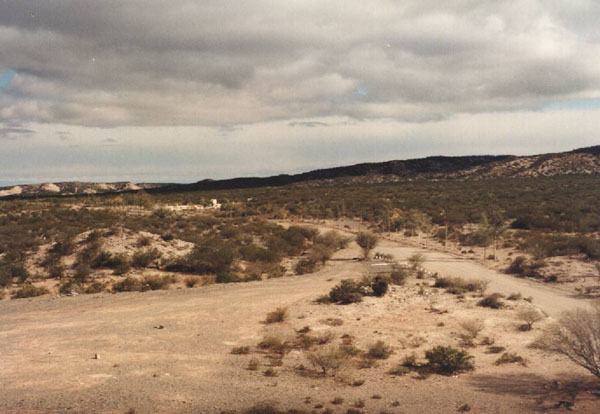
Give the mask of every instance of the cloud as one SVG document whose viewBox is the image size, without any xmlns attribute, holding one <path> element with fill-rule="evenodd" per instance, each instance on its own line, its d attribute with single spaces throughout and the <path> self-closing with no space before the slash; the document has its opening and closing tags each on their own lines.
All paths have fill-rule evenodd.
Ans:
<svg viewBox="0 0 600 414">
<path fill-rule="evenodd" d="M 303 127 L 308 127 L 312 128 L 317 127 L 324 127 L 329 126 L 329 124 L 324 122 L 316 121 L 294 121 L 289 123 L 289 126 L 296 127 L 296 126 Z"/>
<path fill-rule="evenodd" d="M 232 0 L 176 1 L 166 2 L 159 0 L 52 2 L 21 0 L 0 3 L 0 62 L 13 70 L 9 93 L 0 94 L 0 120 L 109 127 L 123 126 L 196 125 L 218 126 L 337 116 L 358 119 L 391 119 L 408 122 L 425 122 L 466 114 L 534 109 L 551 102 L 595 98 L 600 95 L 600 4 L 591 0 L 564 1 L 556 0 L 456 0 L 451 2 L 374 0 L 368 3 L 357 0 L 283 2 L 276 0 L 236 1 Z"/>
<path fill-rule="evenodd" d="M 0 139 L 5 139 L 14 140 L 23 137 L 29 136 L 35 133 L 35 131 L 28 129 L 24 128 L 12 127 L 0 127 Z"/>
</svg>

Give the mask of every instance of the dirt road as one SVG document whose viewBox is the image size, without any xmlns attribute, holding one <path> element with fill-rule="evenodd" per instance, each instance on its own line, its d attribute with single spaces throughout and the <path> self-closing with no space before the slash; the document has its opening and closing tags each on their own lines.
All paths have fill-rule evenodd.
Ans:
<svg viewBox="0 0 600 414">
<path fill-rule="evenodd" d="M 324 310 L 311 303 L 315 298 L 325 293 L 342 278 L 360 278 L 367 269 L 367 262 L 337 260 L 328 263 L 322 270 L 314 274 L 247 283 L 155 292 L 87 295 L 60 298 L 46 297 L 0 302 L 0 413 L 124 413 L 133 407 L 136 413 L 217 413 L 229 409 L 243 409 L 260 400 L 275 399 L 297 403 L 308 396 L 326 401 L 336 395 L 369 400 L 373 394 L 383 394 L 386 398 L 370 402 L 373 413 L 388 408 L 394 399 L 402 400 L 404 412 L 444 413 L 466 400 L 487 408 L 485 412 L 516 412 L 521 397 L 512 397 L 499 404 L 496 395 L 469 387 L 466 379 L 452 380 L 434 377 L 425 382 L 406 379 L 400 383 L 385 376 L 370 380 L 360 388 L 325 381 L 317 382 L 292 375 L 273 379 L 245 369 L 247 358 L 229 355 L 233 346 L 256 344 L 265 333 L 264 316 L 278 306 L 290 307 L 294 324 L 317 326 Z M 549 288 L 496 273 L 477 264 L 435 252 L 425 252 L 427 269 L 445 274 L 490 280 L 490 291 L 509 293 L 517 291 L 534 298 L 534 303 L 551 315 L 582 303 Z M 359 336 L 372 338 L 374 326 L 366 323 L 368 312 L 357 318 L 350 307 L 329 306 L 328 311 L 355 323 L 360 328 L 351 328 L 349 321 L 342 327 Z M 401 261 L 418 250 L 383 240 L 378 250 L 391 253 Z M 348 259 L 359 255 L 359 249 L 354 245 L 336 254 L 335 259 Z M 393 319 L 383 332 L 398 332 L 398 319 Z M 430 387 L 436 387 L 435 402 L 428 398 Z M 389 302 L 387 313 L 398 307 Z"/>
<path fill-rule="evenodd" d="M 425 258 L 423 268 L 431 272 L 436 272 L 444 276 L 461 277 L 467 279 L 479 279 L 489 282 L 487 293 L 497 292 L 506 295 L 513 293 L 521 293 L 523 297 L 532 297 L 534 304 L 549 316 L 556 317 L 565 311 L 588 306 L 589 301 L 584 299 L 572 297 L 569 293 L 556 287 L 501 273 L 485 266 L 477 261 L 448 253 L 423 249 L 411 246 L 407 246 L 394 241 L 383 239 L 379 243 L 376 249 L 379 252 L 393 255 L 394 260 L 405 261 L 412 255 L 419 253 L 423 254 Z M 321 231 L 325 231 L 333 229 L 348 236 L 354 235 L 355 231 L 351 232 L 338 226 L 317 224 L 313 225 Z"/>
</svg>

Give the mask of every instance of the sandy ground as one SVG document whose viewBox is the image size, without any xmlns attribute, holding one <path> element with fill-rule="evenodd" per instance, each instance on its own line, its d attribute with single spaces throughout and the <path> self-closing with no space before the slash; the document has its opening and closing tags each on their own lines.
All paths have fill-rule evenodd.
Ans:
<svg viewBox="0 0 600 414">
<path fill-rule="evenodd" d="M 552 406 L 565 395 L 563 390 L 571 376 L 588 380 L 592 377 L 560 357 L 542 355 L 525 347 L 540 330 L 526 333 L 517 332 L 514 314 L 519 306 L 532 306 L 522 301 L 501 312 L 475 307 L 475 298 L 460 302 L 455 297 L 428 289 L 420 295 L 417 283 L 431 284 L 431 280 L 412 281 L 405 287 L 396 287 L 383 299 L 368 298 L 361 304 L 343 306 L 314 304 L 314 299 L 325 293 L 342 278 L 359 278 L 368 271 L 368 263 L 348 259 L 358 256 L 358 248 L 354 245 L 338 254 L 316 274 L 229 285 L 140 293 L 84 295 L 73 297 L 46 297 L 0 302 L 0 413 L 125 413 L 132 408 L 137 413 L 216 413 L 230 409 L 244 409 L 258 401 L 273 400 L 285 407 L 320 412 L 319 404 L 343 414 L 358 398 L 365 401 L 364 413 L 449 413 L 468 403 L 474 413 L 566 412 Z M 232 346 L 255 345 L 265 334 L 290 335 L 305 325 L 316 331 L 352 335 L 361 349 L 379 338 L 394 347 L 395 355 L 379 367 L 362 370 L 348 369 L 344 379 L 299 377 L 294 368 L 305 357 L 295 351 L 285 358 L 276 378 L 263 376 L 265 357 L 253 349 L 251 355 L 230 355 Z M 494 366 L 497 355 L 487 355 L 480 346 L 472 350 L 478 370 L 455 377 L 391 377 L 385 371 L 413 351 L 421 357 L 425 349 L 438 344 L 456 344 L 457 323 L 466 318 L 477 318 L 485 322 L 484 335 L 493 335 L 497 343 L 529 359 L 529 365 Z M 491 280 L 488 292 L 520 292 L 549 315 L 584 303 L 557 290 L 497 273 L 474 262 L 435 252 L 426 252 L 425 268 L 449 275 Z M 264 316 L 278 306 L 288 306 L 291 318 L 282 324 L 264 325 Z M 599 413 L 600 399 L 586 392 L 577 401 L 577 412 Z M 384 240 L 378 250 L 388 252 L 402 261 L 416 250 Z M 261 369 L 255 372 L 245 369 L 251 356 L 261 358 Z M 343 319 L 342 326 L 332 327 L 323 321 L 328 318 Z M 338 396 L 344 398 L 344 404 L 332 405 L 329 401 Z M 347 381 L 365 380 L 361 387 L 348 386 Z M 432 307 L 445 310 L 441 313 L 432 312 Z M 560 379 L 560 385 L 552 386 L 554 379 Z"/>
</svg>

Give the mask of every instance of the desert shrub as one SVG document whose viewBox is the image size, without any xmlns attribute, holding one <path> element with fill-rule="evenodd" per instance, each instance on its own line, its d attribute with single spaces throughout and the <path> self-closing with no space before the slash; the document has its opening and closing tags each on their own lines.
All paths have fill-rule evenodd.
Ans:
<svg viewBox="0 0 600 414">
<path fill-rule="evenodd" d="M 437 346 L 426 352 L 425 356 L 428 361 L 428 367 L 432 372 L 444 375 L 450 375 L 461 372 L 473 370 L 474 366 L 472 362 L 473 357 L 463 350 L 459 350 L 448 346 Z"/>
<path fill-rule="evenodd" d="M 349 358 L 348 354 L 343 353 L 336 349 L 333 348 L 328 350 L 308 353 L 307 358 L 309 363 L 316 369 L 321 371 L 323 375 L 327 375 L 329 373 L 337 371 Z"/>
<path fill-rule="evenodd" d="M 217 283 L 234 283 L 243 281 L 243 279 L 239 274 L 232 272 L 222 272 L 217 274 L 215 281 Z"/>
<path fill-rule="evenodd" d="M 122 266 L 124 261 L 127 261 L 126 257 L 123 255 L 112 254 L 109 252 L 101 250 L 93 260 L 91 266 L 93 268 L 110 268 L 114 269 L 120 266 Z"/>
<path fill-rule="evenodd" d="M 501 352 L 505 351 L 506 348 L 502 346 L 489 346 L 486 351 L 486 353 L 493 354 L 501 353 Z"/>
<path fill-rule="evenodd" d="M 48 289 L 44 287 L 38 287 L 28 284 L 17 290 L 13 295 L 13 298 L 17 299 L 22 298 L 27 298 L 40 296 L 49 293 Z"/>
<path fill-rule="evenodd" d="M 0 266 L 0 287 L 5 287 L 11 284 L 12 282 L 12 276 L 8 269 Z"/>
<path fill-rule="evenodd" d="M 386 280 L 379 277 L 376 277 L 371 287 L 375 296 L 380 297 L 384 296 L 387 293 L 388 289 L 388 283 Z"/>
<path fill-rule="evenodd" d="M 267 350 L 275 353 L 282 354 L 286 353 L 289 348 L 288 344 L 280 338 L 275 336 L 267 336 L 262 339 L 257 345 L 259 349 Z"/>
<path fill-rule="evenodd" d="M 521 331 L 529 331 L 533 328 L 533 324 L 543 319 L 544 315 L 536 309 L 533 308 L 521 309 L 517 314 L 517 317 L 524 322 L 524 323 L 519 327 Z"/>
<path fill-rule="evenodd" d="M 69 255 L 74 251 L 75 246 L 71 238 L 61 238 L 63 239 L 56 240 L 54 244 L 50 250 L 50 254 L 60 257 L 64 256 Z"/>
<path fill-rule="evenodd" d="M 82 285 L 73 280 L 67 280 L 60 284 L 58 291 L 60 295 L 69 295 L 74 292 L 80 293 L 82 290 Z"/>
<path fill-rule="evenodd" d="M 146 247 L 151 245 L 152 239 L 149 237 L 144 235 L 140 235 L 137 240 L 137 246 L 140 247 Z"/>
<path fill-rule="evenodd" d="M 142 268 L 148 267 L 153 261 L 161 257 L 161 253 L 157 249 L 153 248 L 146 248 L 148 249 L 140 250 L 136 251 L 132 257 L 131 264 L 133 267 Z"/>
<path fill-rule="evenodd" d="M 273 311 L 269 312 L 266 317 L 265 322 L 266 324 L 278 323 L 282 322 L 286 320 L 288 316 L 288 312 L 287 308 L 283 307 L 279 307 Z"/>
<path fill-rule="evenodd" d="M 167 242 L 171 241 L 175 239 L 175 237 L 172 232 L 167 232 L 161 235 L 161 239 L 166 242 Z"/>
<path fill-rule="evenodd" d="M 386 344 L 380 340 L 369 346 L 366 355 L 368 358 L 375 359 L 387 359 L 394 351 Z"/>
<path fill-rule="evenodd" d="M 161 276 L 157 276 L 151 275 L 153 276 L 145 276 L 142 281 L 144 286 L 144 290 L 155 290 L 168 289 L 171 283 L 177 282 L 175 276 L 167 275 Z"/>
<path fill-rule="evenodd" d="M 339 405 L 343 403 L 344 402 L 344 398 L 340 397 L 334 397 L 334 398 L 331 402 L 331 404 L 335 405 Z"/>
<path fill-rule="evenodd" d="M 91 270 L 89 265 L 83 262 L 82 262 L 77 263 L 76 261 L 73 277 L 76 281 L 80 283 L 84 283 L 87 280 L 91 273 Z"/>
<path fill-rule="evenodd" d="M 299 333 L 296 338 L 295 342 L 294 343 L 294 347 L 301 349 L 310 349 L 315 343 L 315 339 L 313 336 L 305 334 L 306 333 Z"/>
<path fill-rule="evenodd" d="M 9 265 L 8 269 L 11 276 L 11 278 L 17 278 L 17 283 L 21 284 L 25 282 L 30 276 L 30 273 L 22 263 L 14 262 Z"/>
<path fill-rule="evenodd" d="M 411 371 L 411 369 L 407 367 L 400 364 L 394 367 L 388 371 L 388 374 L 395 376 L 403 376 L 409 374 Z"/>
<path fill-rule="evenodd" d="M 511 363 L 515 363 L 523 365 L 527 365 L 527 361 L 522 357 L 517 354 L 508 352 L 505 352 L 502 356 L 495 361 L 495 365 L 499 365 Z"/>
<path fill-rule="evenodd" d="M 52 264 L 48 269 L 48 275 L 50 278 L 57 279 L 62 279 L 65 275 L 65 267 L 59 262 Z"/>
<path fill-rule="evenodd" d="M 350 279 L 343 279 L 339 284 L 332 288 L 329 294 L 329 298 L 331 302 L 343 304 L 347 304 L 354 303 L 362 301 L 362 299 L 364 292 L 361 286 L 352 280 Z"/>
<path fill-rule="evenodd" d="M 268 402 L 261 402 L 256 404 L 252 407 L 244 411 L 244 414 L 284 414 L 284 412 L 278 409 L 274 403 Z"/>
<path fill-rule="evenodd" d="M 460 339 L 463 346 L 474 346 L 474 341 L 479 334 L 483 330 L 484 326 L 482 321 L 474 319 L 470 320 L 461 321 L 460 325 L 463 330 L 463 332 L 459 334 Z"/>
<path fill-rule="evenodd" d="M 264 376 L 269 377 L 275 377 L 277 376 L 277 372 L 273 369 L 271 368 L 269 368 L 263 372 Z"/>
<path fill-rule="evenodd" d="M 250 263 L 246 266 L 245 273 L 248 279 L 253 280 L 261 280 L 266 273 L 267 278 L 275 278 L 282 277 L 285 273 L 286 270 L 284 266 L 281 265 L 277 262 L 273 263 L 263 262 L 254 262 Z"/>
<path fill-rule="evenodd" d="M 596 301 L 592 305 L 590 309 L 578 309 L 566 312 L 562 314 L 557 324 L 552 326 L 540 337 L 531 346 L 565 356 L 577 365 L 585 369 L 600 379 L 600 302 Z"/>
<path fill-rule="evenodd" d="M 589 259 L 596 260 L 600 258 L 600 240 L 582 235 L 578 235 L 572 236 L 568 235 L 544 234 L 534 233 L 524 238 L 520 243 L 521 249 L 532 253 L 538 259 L 556 256 L 565 256 L 583 254 Z"/>
<path fill-rule="evenodd" d="M 100 293 L 105 291 L 107 285 L 108 284 L 97 281 L 90 283 L 86 288 L 85 286 L 85 293 L 90 294 Z"/>
<path fill-rule="evenodd" d="M 395 285 L 404 285 L 405 281 L 408 276 L 408 272 L 404 269 L 400 267 L 397 266 L 396 265 L 390 274 L 389 279 L 389 283 Z"/>
<path fill-rule="evenodd" d="M 521 299 L 522 298 L 522 294 L 518 292 L 514 293 L 511 293 L 507 298 L 507 300 L 516 301 Z"/>
<path fill-rule="evenodd" d="M 184 282 L 186 286 L 186 287 L 191 288 L 195 286 L 199 283 L 201 283 L 201 277 L 189 276 L 185 278 Z"/>
<path fill-rule="evenodd" d="M 251 262 L 256 262 L 258 261 L 270 263 L 278 263 L 281 259 L 279 255 L 275 251 L 258 246 L 254 244 L 251 244 L 246 246 L 242 246 L 239 250 L 242 259 Z"/>
<path fill-rule="evenodd" d="M 481 280 L 467 280 L 457 277 L 436 277 L 433 287 L 438 288 L 444 288 L 448 293 L 457 294 L 462 294 L 466 292 L 474 292 L 483 293 L 487 288 L 488 282 Z"/>
<path fill-rule="evenodd" d="M 334 249 L 325 245 L 319 243 L 315 243 L 311 249 L 310 258 L 317 263 L 325 264 L 330 258 L 334 254 Z"/>
<path fill-rule="evenodd" d="M 504 305 L 500 298 L 502 298 L 502 294 L 494 293 L 486 296 L 477 303 L 478 306 L 491 308 L 494 309 L 499 309 L 503 307 Z"/>
<path fill-rule="evenodd" d="M 232 355 L 246 355 L 250 353 L 250 347 L 248 346 L 239 346 L 232 349 L 231 352 Z"/>
<path fill-rule="evenodd" d="M 539 260 L 533 261 L 528 260 L 525 256 L 517 256 L 513 260 L 509 266 L 506 270 L 507 273 L 517 275 L 521 277 L 525 277 L 538 278 L 542 277 L 541 272 L 540 274 L 539 269 L 545 266 L 544 262 Z"/>
<path fill-rule="evenodd" d="M 123 292 L 142 291 L 147 290 L 141 280 L 131 277 L 127 277 L 120 281 L 114 283 L 112 287 L 113 292 Z"/>
<path fill-rule="evenodd" d="M 368 258 L 371 251 L 377 244 L 379 240 L 378 236 L 373 233 L 364 231 L 358 233 L 356 237 L 356 243 L 362 248 L 364 258 Z"/>
<path fill-rule="evenodd" d="M 87 242 L 97 242 L 102 237 L 102 233 L 100 230 L 96 229 L 89 233 L 86 239 Z"/>
<path fill-rule="evenodd" d="M 359 399 L 354 402 L 354 407 L 357 408 L 363 408 L 365 407 L 365 403 L 364 400 L 360 399 Z"/>
<path fill-rule="evenodd" d="M 248 363 L 247 369 L 251 371 L 255 371 L 259 369 L 260 364 L 259 360 L 256 358 L 251 358 Z"/>
<path fill-rule="evenodd" d="M 408 258 L 408 262 L 413 269 L 417 269 L 422 266 L 425 260 L 425 256 L 423 254 L 419 253 L 415 253 Z"/>
<path fill-rule="evenodd" d="M 97 241 L 89 244 L 82 250 L 78 253 L 74 265 L 74 269 L 80 266 L 84 266 L 91 267 L 95 259 L 99 253 L 101 249 L 101 245 Z"/>
<path fill-rule="evenodd" d="M 333 250 L 343 249 L 347 247 L 351 241 L 351 238 L 343 236 L 335 231 L 331 230 L 322 235 L 317 236 L 315 240 L 316 243 L 321 244 Z"/>
<path fill-rule="evenodd" d="M 123 275 L 127 273 L 131 270 L 131 264 L 128 258 L 124 255 L 115 255 L 114 259 L 114 263 L 113 272 L 116 275 Z"/>
<path fill-rule="evenodd" d="M 192 251 L 187 255 L 167 265 L 167 270 L 186 272 L 200 274 L 208 274 L 212 273 L 219 274 L 224 274 L 230 272 L 232 264 L 235 259 L 235 248 L 228 242 L 226 243 L 217 239 L 202 240 L 200 244 L 196 245 Z M 228 282 L 218 282 L 222 284 Z"/>
<path fill-rule="evenodd" d="M 312 257 L 307 257 L 300 259 L 296 264 L 294 270 L 297 275 L 301 275 L 305 274 L 312 273 L 316 270 L 317 265 L 317 261 Z"/>
</svg>

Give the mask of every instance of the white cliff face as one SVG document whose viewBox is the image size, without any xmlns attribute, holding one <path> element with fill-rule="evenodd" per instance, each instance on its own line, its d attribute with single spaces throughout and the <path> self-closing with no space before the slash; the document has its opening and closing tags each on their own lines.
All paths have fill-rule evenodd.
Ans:
<svg viewBox="0 0 600 414">
<path fill-rule="evenodd" d="M 23 191 L 22 187 L 18 186 L 15 186 L 11 188 L 6 190 L 1 190 L 0 193 L 0 197 L 2 197 L 14 195 L 18 195 L 22 193 Z"/>
<path fill-rule="evenodd" d="M 139 190 L 142 188 L 130 182 L 128 182 L 125 187 L 126 190 Z"/>
<path fill-rule="evenodd" d="M 43 191 L 57 193 L 61 191 L 61 188 L 57 185 L 53 183 L 46 183 L 41 186 L 41 190 Z"/>
</svg>

